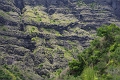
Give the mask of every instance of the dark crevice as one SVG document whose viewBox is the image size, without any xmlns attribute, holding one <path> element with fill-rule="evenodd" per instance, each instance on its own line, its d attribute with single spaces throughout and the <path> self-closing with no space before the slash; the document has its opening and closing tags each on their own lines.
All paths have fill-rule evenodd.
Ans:
<svg viewBox="0 0 120 80">
<path fill-rule="evenodd" d="M 24 7 L 24 1 L 22 0 L 14 0 L 15 4 L 16 7 L 20 9 L 21 15 L 22 13 L 22 11 Z"/>
</svg>

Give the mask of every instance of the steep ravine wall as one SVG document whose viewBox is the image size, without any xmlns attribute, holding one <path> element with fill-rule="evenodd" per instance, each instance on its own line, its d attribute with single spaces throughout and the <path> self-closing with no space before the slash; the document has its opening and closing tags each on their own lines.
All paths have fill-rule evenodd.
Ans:
<svg viewBox="0 0 120 80">
<path fill-rule="evenodd" d="M 102 25 L 105 24 L 116 23 L 114 24 L 120 25 L 119 20 L 120 16 L 119 11 L 120 13 L 120 4 L 119 6 L 120 1 L 118 0 L 0 0 L 0 53 L 0 64 L 1 66 L 6 65 L 12 70 L 14 71 L 12 67 L 17 67 L 20 71 L 22 75 L 21 79 L 24 78 L 23 80 L 45 80 L 45 76 L 47 78 L 55 78 L 57 74 L 58 75 L 57 71 L 64 69 L 68 66 L 68 62 L 73 59 L 77 57 L 77 54 L 81 52 L 84 49 L 89 46 L 90 41 L 95 38 L 95 30 Z"/>
</svg>

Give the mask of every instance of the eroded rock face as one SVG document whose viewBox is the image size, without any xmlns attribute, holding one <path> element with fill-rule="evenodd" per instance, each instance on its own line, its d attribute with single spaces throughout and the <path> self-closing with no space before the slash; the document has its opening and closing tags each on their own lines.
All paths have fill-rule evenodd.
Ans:
<svg viewBox="0 0 120 80">
<path fill-rule="evenodd" d="M 120 17 L 120 13 L 119 15 L 120 9 L 120 4 L 119 6 L 120 2 L 120 1 L 115 1 L 117 2 L 113 4 L 115 10 L 115 14 Z"/>
<path fill-rule="evenodd" d="M 15 4 L 16 7 L 20 9 L 21 13 L 22 11 L 25 6 L 23 5 L 25 5 L 24 0 L 21 0 L 17 1 L 19 0 L 14 0 Z"/>
<path fill-rule="evenodd" d="M 22 10 L 25 6 L 26 5 L 36 6 L 39 5 L 43 5 L 48 8 L 49 7 L 52 5 L 59 6 L 60 7 L 61 5 L 61 7 L 65 6 L 70 5 L 73 3 L 80 1 L 78 0 L 18 0 L 20 1 L 16 0 L 11 0 L 7 1 L 7 0 L 2 1 L 2 0 L 0 2 L 0 9 L 1 9 L 5 11 L 12 11 L 13 10 L 19 12 L 17 13 L 22 12 Z M 106 2 L 106 5 L 109 5 L 113 8 L 115 14 L 119 16 L 119 13 L 118 13 L 120 10 L 120 4 L 119 6 L 120 1 L 118 0 L 82 0 L 83 2 L 87 4 L 92 3 L 96 2 L 94 3 L 96 3 L 105 5 Z"/>
<path fill-rule="evenodd" d="M 17 66 L 17 67 L 23 71 L 35 76 L 36 77 L 24 75 L 25 80 L 31 80 L 27 78 L 29 77 L 33 80 L 44 80 L 44 78 L 40 78 L 45 76 L 47 76 L 45 77 L 52 78 L 57 76 L 53 73 L 59 69 L 63 69 L 67 67 L 68 65 L 68 61 L 73 60 L 71 59 L 76 58 L 78 53 L 79 53 L 85 48 L 89 46 L 89 41 L 93 39 L 94 37 L 95 32 L 96 28 L 97 28 L 103 24 L 107 24 L 114 23 L 120 26 L 119 21 L 120 13 L 120 1 L 118 0 L 81 0 L 84 1 L 78 0 L 0 0 L 0 53 L 1 51 L 0 58 L 0 65 L 4 65 L 4 64 Z"/>
</svg>

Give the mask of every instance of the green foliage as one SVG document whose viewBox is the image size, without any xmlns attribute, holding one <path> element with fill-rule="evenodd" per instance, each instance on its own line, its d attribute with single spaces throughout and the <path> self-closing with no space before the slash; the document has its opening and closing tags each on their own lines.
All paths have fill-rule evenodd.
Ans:
<svg viewBox="0 0 120 80">
<path fill-rule="evenodd" d="M 64 76 L 64 79 L 62 80 L 82 80 L 80 76 L 74 77 L 76 76 Z"/>
<path fill-rule="evenodd" d="M 95 2 L 91 2 L 93 3 L 90 3 L 90 6 L 93 10 L 95 8 L 97 4 Z"/>
<path fill-rule="evenodd" d="M 78 0 L 77 3 L 78 6 L 80 7 L 84 4 L 83 1 L 84 0 Z"/>
<path fill-rule="evenodd" d="M 36 26 L 32 26 L 28 25 L 26 27 L 26 32 L 31 34 L 35 33 L 39 33 L 39 31 L 37 27 Z"/>
<path fill-rule="evenodd" d="M 118 66 L 120 66 L 120 35 L 119 37 L 120 33 L 120 28 L 113 24 L 109 25 L 105 25 L 97 29 L 97 34 L 99 37 L 100 38 L 96 37 L 98 38 L 96 39 L 91 42 L 91 46 L 83 51 L 83 52 L 78 55 L 78 60 L 74 61 L 72 61 L 69 65 L 71 71 L 74 71 L 75 70 L 77 74 L 78 72 L 79 76 L 83 70 L 82 76 L 83 75 L 86 75 L 83 80 L 112 80 L 120 79 L 117 75 L 119 74 L 115 73 L 114 73 L 115 76 L 114 76 L 112 76 L 113 74 L 108 71 L 107 70 L 110 66 L 114 66 L 115 69 Z M 92 76 L 97 74 L 96 73 L 95 73 L 96 71 L 99 77 L 94 77 Z M 91 70 L 90 68 L 86 70 L 85 66 L 86 67 L 93 67 Z M 116 77 L 118 78 L 114 79 L 115 77 L 116 76 Z M 90 75 L 87 74 L 91 73 L 90 74 Z M 82 67 L 83 66 L 84 64 L 84 67 Z M 82 68 L 81 70 L 81 66 Z"/>
<path fill-rule="evenodd" d="M 62 71 L 62 69 L 57 69 L 54 73 L 54 74 L 57 79 L 58 76 L 59 78 Z"/>
<path fill-rule="evenodd" d="M 116 24 L 110 24 L 112 25 L 107 26 L 109 25 L 105 25 L 97 29 L 97 35 L 101 37 L 105 37 L 106 39 L 107 40 L 114 41 L 115 37 L 117 34 L 118 33 L 120 33 L 119 30 L 120 32 L 120 28 L 115 25 Z"/>
<path fill-rule="evenodd" d="M 9 74 L 5 73 L 4 69 L 0 67 L 0 80 L 12 80 L 12 78 Z"/>
<path fill-rule="evenodd" d="M 89 67 L 87 69 L 86 67 L 81 75 L 82 80 L 98 80 L 97 74 L 93 68 Z"/>
<path fill-rule="evenodd" d="M 3 31 L 7 31 L 9 29 L 4 26 L 0 26 L 0 30 Z"/>
<path fill-rule="evenodd" d="M 115 41 L 118 43 L 120 43 L 120 35 L 116 35 L 115 37 Z"/>
<path fill-rule="evenodd" d="M 79 65 L 82 63 L 78 62 L 80 61 L 74 60 L 73 61 L 69 63 L 70 69 L 71 70 L 78 71 L 79 69 Z"/>
<path fill-rule="evenodd" d="M 8 29 L 4 28 L 1 30 L 5 31 Z"/>
<path fill-rule="evenodd" d="M 110 80 L 119 80 L 120 78 L 120 73 L 119 75 L 120 71 L 120 66 L 111 65 L 111 67 L 110 65 L 106 71 L 110 74 L 106 75 L 109 76 L 109 79 L 111 75 L 112 77 L 111 76 L 112 79 Z M 104 78 L 104 75 L 103 76 Z"/>
<path fill-rule="evenodd" d="M 82 73 L 82 72 L 84 68 L 85 63 L 81 58 L 81 61 L 76 60 L 72 60 L 74 61 L 69 62 L 70 71 L 72 71 L 70 73 L 74 75 L 75 76 L 76 76 Z"/>
<path fill-rule="evenodd" d="M 115 50 L 117 46 L 116 42 L 115 44 L 111 45 L 109 50 L 110 52 L 115 51 Z"/>
<path fill-rule="evenodd" d="M 119 62 L 120 62 L 120 47 L 117 47 L 114 52 L 115 53 L 113 57 L 113 58 Z"/>
<path fill-rule="evenodd" d="M 92 41 L 91 44 L 93 46 L 97 46 L 95 47 L 100 46 L 100 41 L 97 39 L 96 39 Z"/>
<path fill-rule="evenodd" d="M 0 17 L 2 17 L 7 20 L 11 21 L 15 21 L 16 23 L 16 20 L 7 13 L 2 10 L 0 10 Z"/>
<path fill-rule="evenodd" d="M 42 68 L 43 66 L 43 64 L 39 64 L 38 68 Z"/>
<path fill-rule="evenodd" d="M 32 40 L 30 41 L 37 42 L 39 41 L 39 37 L 34 37 L 30 39 Z"/>
<path fill-rule="evenodd" d="M 0 69 L 0 80 L 25 80 L 23 73 L 21 72 L 20 71 L 17 67 L 18 66 L 12 66 L 14 65 L 10 66 L 9 66 L 5 64 L 6 65 L 1 66 Z"/>
</svg>

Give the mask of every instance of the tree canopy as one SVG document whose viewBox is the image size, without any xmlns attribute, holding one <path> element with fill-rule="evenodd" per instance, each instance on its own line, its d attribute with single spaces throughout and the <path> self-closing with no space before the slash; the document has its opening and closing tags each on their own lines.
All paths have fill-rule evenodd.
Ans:
<svg viewBox="0 0 120 80">
<path fill-rule="evenodd" d="M 120 75 L 119 73 L 120 67 L 119 68 L 120 64 L 120 28 L 114 24 L 109 24 L 111 25 L 107 25 L 101 26 L 101 27 L 97 29 L 97 35 L 98 37 L 91 42 L 90 46 L 81 53 L 78 55 L 78 59 L 76 60 L 74 60 L 69 63 L 70 67 L 70 72 L 76 72 L 76 74 L 72 74 L 76 76 L 77 75 L 81 75 L 84 70 L 86 67 L 90 67 L 94 70 L 95 70 L 98 75 L 99 79 L 101 77 L 105 80 L 118 80 L 120 79 L 119 75 Z M 117 70 L 116 72 L 113 70 Z"/>
</svg>

